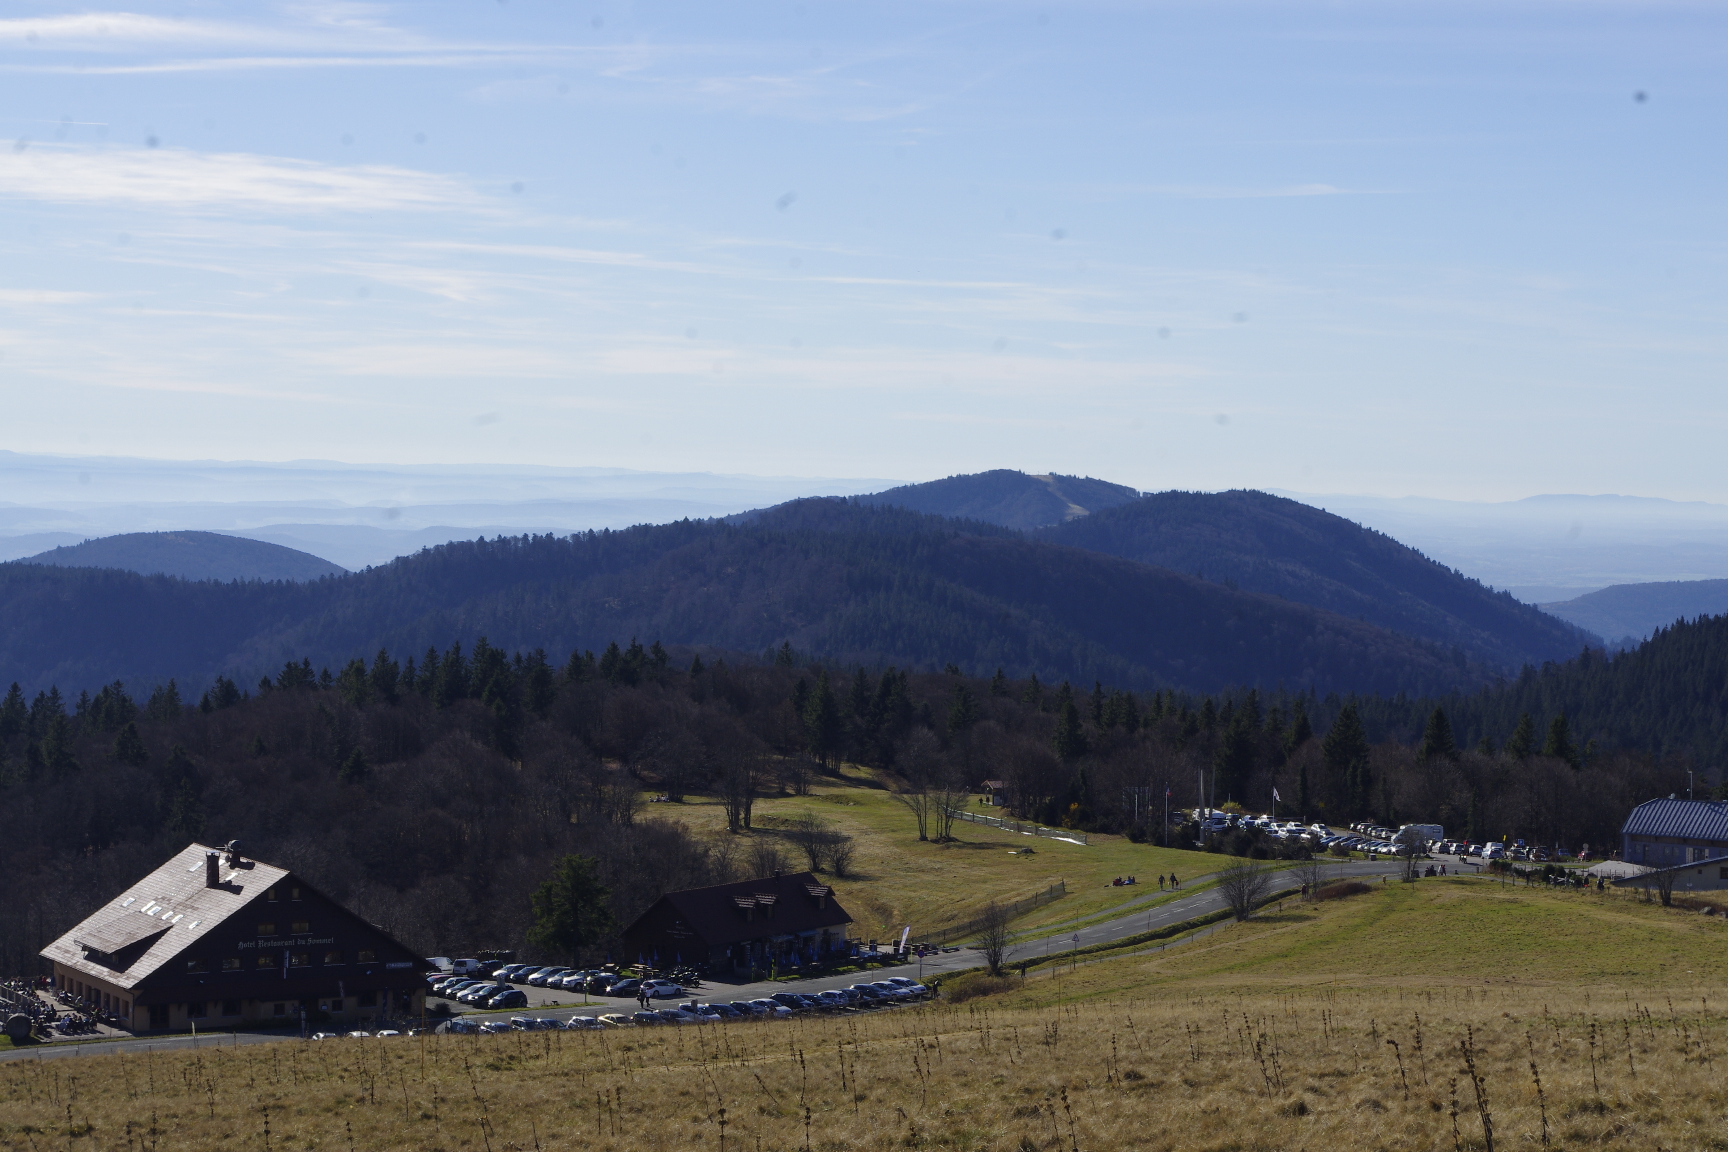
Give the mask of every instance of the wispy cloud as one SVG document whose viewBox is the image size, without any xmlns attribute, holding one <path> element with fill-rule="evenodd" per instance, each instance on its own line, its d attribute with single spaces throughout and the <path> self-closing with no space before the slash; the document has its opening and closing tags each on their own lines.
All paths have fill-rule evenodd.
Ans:
<svg viewBox="0 0 1728 1152">
<path fill-rule="evenodd" d="M 334 166 L 300 160 L 241 153 L 204 153 L 183 149 L 106 149 L 56 145 L 34 145 L 0 154 L 0 196 L 70 204 L 123 204 L 173 210 L 232 209 L 277 212 L 415 211 L 482 208 L 485 200 L 469 185 L 451 177 L 384 165 Z"/>
</svg>

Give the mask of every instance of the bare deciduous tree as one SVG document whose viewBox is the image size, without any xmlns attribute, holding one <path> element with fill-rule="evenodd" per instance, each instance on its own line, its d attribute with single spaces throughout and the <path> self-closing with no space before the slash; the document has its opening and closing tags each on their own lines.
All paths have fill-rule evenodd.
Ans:
<svg viewBox="0 0 1728 1152">
<path fill-rule="evenodd" d="M 931 818 L 936 800 L 921 782 L 909 782 L 906 786 L 889 794 L 898 802 L 907 808 L 912 814 L 916 822 L 919 841 L 928 841 Z"/>
<path fill-rule="evenodd" d="M 778 876 L 788 871 L 788 862 L 779 845 L 773 840 L 759 836 L 753 838 L 751 843 L 745 854 L 746 871 L 751 879 Z"/>
<path fill-rule="evenodd" d="M 1305 888 L 1304 899 L 1310 902 L 1317 900 L 1317 893 L 1326 882 L 1323 858 L 1311 857 L 1301 863 L 1293 870 L 1298 880 Z"/>
<path fill-rule="evenodd" d="M 983 910 L 978 919 L 980 926 L 972 944 L 983 956 L 992 976 L 1003 976 L 1003 966 L 1013 953 L 1014 935 L 1009 925 L 1010 915 L 1008 908 L 992 900 Z"/>
<path fill-rule="evenodd" d="M 759 762 L 755 755 L 745 752 L 727 754 L 720 764 L 718 775 L 719 792 L 726 815 L 728 830 L 737 833 L 748 830 L 751 826 L 753 804 L 759 790 Z"/>
<path fill-rule="evenodd" d="M 1275 874 L 1274 870 L 1252 860 L 1235 858 L 1219 872 L 1219 889 L 1237 921 L 1245 920 L 1270 892 Z"/>
<path fill-rule="evenodd" d="M 1421 875 L 1420 862 L 1429 852 L 1429 842 L 1425 834 L 1413 827 L 1401 830 L 1396 838 L 1397 854 L 1403 862 L 1403 872 L 1402 879 L 1407 882 L 1414 882 Z"/>
</svg>

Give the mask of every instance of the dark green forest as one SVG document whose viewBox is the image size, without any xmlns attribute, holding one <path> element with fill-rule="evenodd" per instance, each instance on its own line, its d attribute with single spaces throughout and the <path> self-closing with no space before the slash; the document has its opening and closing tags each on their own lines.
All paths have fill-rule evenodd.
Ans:
<svg viewBox="0 0 1728 1152">
<path fill-rule="evenodd" d="M 1716 661 L 1728 633 L 1717 620 L 1660 636 L 1642 662 L 1561 665 L 1531 675 L 1556 689 L 1546 698 L 1510 685 L 1492 717 L 1458 696 L 1453 724 L 1428 701 L 1239 690 L 1202 696 L 1015 677 L 834 665 L 784 645 L 763 657 L 618 642 L 556 658 L 481 641 L 319 664 L 301 657 L 250 683 L 222 677 L 191 693 L 171 681 L 137 692 L 118 682 L 75 698 L 13 686 L 0 701 L 0 805 L 10 818 L 0 860 L 11 882 L 0 890 L 0 972 L 30 971 L 36 949 L 190 840 L 242 840 L 249 853 L 299 869 L 328 893 L 434 955 L 524 945 L 532 891 L 567 853 L 592 856 L 622 925 L 664 891 L 785 868 L 799 845 L 749 823 L 753 797 L 806 790 L 843 760 L 876 768 L 883 787 L 941 792 L 1002 780 L 1011 809 L 1029 818 L 1153 841 L 1166 834 L 1155 815 L 1168 788 L 1174 809 L 1197 804 L 1203 780 L 1215 799 L 1311 820 L 1437 821 L 1472 837 L 1516 836 L 1569 846 L 1608 844 L 1634 804 L 1684 787 L 1690 756 L 1620 744 L 1563 721 L 1564 685 L 1683 668 L 1688 659 Z M 694 835 L 676 818 L 681 797 L 719 796 L 739 834 Z M 1496 725 L 1485 748 L 1468 747 L 1472 725 Z"/>
<path fill-rule="evenodd" d="M 815 499 L 792 502 L 738 523 L 688 522 L 566 537 L 536 536 L 448 544 L 359 573 L 304 583 L 197 583 L 111 571 L 0 564 L 0 684 L 16 679 L 29 690 L 163 682 L 208 683 L 216 674 L 247 682 L 293 658 L 333 664 L 365 650 L 417 651 L 455 636 L 487 635 L 511 649 L 599 647 L 615 636 L 658 635 L 665 642 L 755 653 L 785 643 L 836 664 L 936 669 L 952 664 L 978 674 L 1002 666 L 1013 675 L 1214 692 L 1233 685 L 1429 695 L 1483 684 L 1493 673 L 1459 648 L 1403 635 L 1331 611 L 1112 556 L 1037 540 L 991 525 Z"/>
</svg>

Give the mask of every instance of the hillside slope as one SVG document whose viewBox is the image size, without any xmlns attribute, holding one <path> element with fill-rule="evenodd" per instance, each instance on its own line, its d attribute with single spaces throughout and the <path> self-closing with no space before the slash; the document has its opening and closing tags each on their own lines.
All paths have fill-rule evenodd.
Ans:
<svg viewBox="0 0 1728 1152">
<path fill-rule="evenodd" d="M 26 558 L 25 563 L 66 567 L 119 569 L 148 575 L 159 574 L 190 580 L 281 580 L 302 581 L 343 574 L 347 570 L 317 556 L 270 542 L 204 531 L 124 533 L 57 548 Z"/>
<path fill-rule="evenodd" d="M 1632 645 L 1678 620 L 1728 613 L 1728 579 L 1656 582 L 1616 585 L 1565 601 L 1540 605 L 1545 611 L 1618 644 L 1629 641 Z"/>
<path fill-rule="evenodd" d="M 1390 537 L 1296 501 L 1255 491 L 1202 493 L 1161 492 L 1038 531 L 1037 539 L 1115 555 L 1313 606 L 1463 651 L 1472 659 L 1504 670 L 1575 656 L 1586 644 L 1601 644 L 1596 637 L 1435 562 Z"/>
<path fill-rule="evenodd" d="M 0 681 L 74 689 L 120 678 L 139 687 L 174 676 L 196 687 L 220 672 L 247 683 L 291 658 L 335 665 L 384 645 L 401 654 L 485 635 L 498 645 L 560 653 L 629 638 L 757 652 L 781 644 L 838 662 L 988 670 L 1136 686 L 1314 685 L 1318 690 L 1434 694 L 1480 682 L 1480 671 L 1436 648 L 1339 615 L 1116 558 L 905 512 L 813 498 L 781 506 L 744 525 L 688 522 L 566 538 L 543 536 L 449 544 L 368 571 L 310 584 L 191 584 L 165 578 L 20 565 L 0 566 Z"/>
<path fill-rule="evenodd" d="M 953 476 L 937 481 L 900 487 L 855 499 L 865 505 L 899 507 L 922 513 L 983 522 L 1018 529 L 1030 529 L 1059 523 L 1138 499 L 1140 494 L 1134 489 L 1092 478 L 1057 475 L 1031 475 L 1013 470 L 999 469 L 976 474 Z"/>
</svg>

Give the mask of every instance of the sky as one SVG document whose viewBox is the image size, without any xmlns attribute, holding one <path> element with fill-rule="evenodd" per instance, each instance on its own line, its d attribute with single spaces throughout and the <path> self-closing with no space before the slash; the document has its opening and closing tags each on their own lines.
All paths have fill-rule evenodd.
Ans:
<svg viewBox="0 0 1728 1152">
<path fill-rule="evenodd" d="M 566 0 L 420 0 L 416 4 L 148 2 L 113 9 L 11 0 L 0 22 L 0 450 L 164 458 L 517 464 L 915 480 L 998 467 L 1095 475 L 1144 489 L 1253 487 L 1477 500 L 1580 491 L 1725 501 L 1724 151 L 1728 7 L 1654 2 L 1204 3 L 589 3 Z"/>
</svg>

